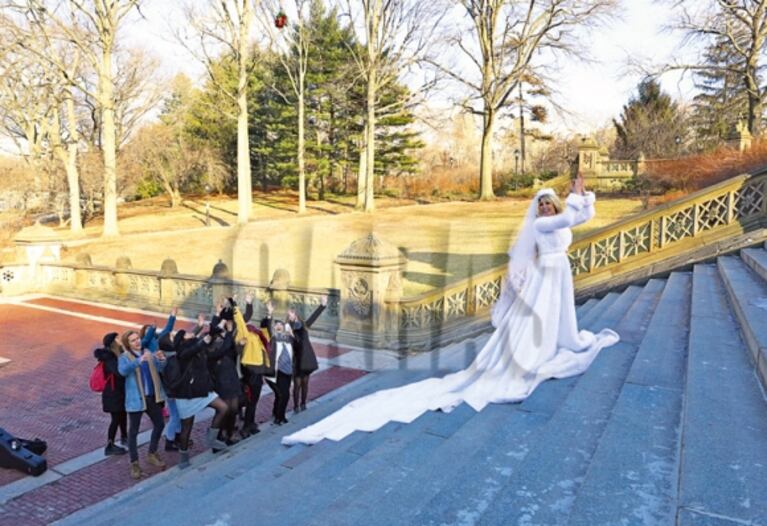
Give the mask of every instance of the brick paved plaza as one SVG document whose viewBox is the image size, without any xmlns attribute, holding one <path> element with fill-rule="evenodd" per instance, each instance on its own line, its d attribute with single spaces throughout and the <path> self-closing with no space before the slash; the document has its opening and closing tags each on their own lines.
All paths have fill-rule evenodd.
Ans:
<svg viewBox="0 0 767 526">
<path fill-rule="evenodd" d="M 104 334 L 113 331 L 119 332 L 147 323 L 165 324 L 165 316 L 98 306 L 93 304 L 48 297 L 34 297 L 15 303 L 0 304 L 0 357 L 11 360 L 0 367 L 0 426 L 16 436 L 27 438 L 40 437 L 48 442 L 48 471 L 36 479 L 16 471 L 0 468 L 0 525 L 22 525 L 47 524 L 109 497 L 135 484 L 129 475 L 127 456 L 102 457 L 109 417 L 101 409 L 100 395 L 89 390 L 88 379 L 95 361 L 92 354 Z M 317 343 L 316 351 L 324 365 L 312 378 L 310 396 L 312 400 L 366 374 L 360 369 L 330 365 L 327 361 L 345 354 L 345 350 Z M 261 423 L 271 416 L 272 393 L 266 385 L 263 390 L 257 417 Z M 193 456 L 203 453 L 205 422 L 195 424 Z M 165 453 L 161 447 L 161 454 L 171 468 L 177 463 L 177 453 Z M 149 477 L 159 470 L 141 462 Z M 192 323 L 181 318 L 176 327 L 184 328 Z M 145 459 L 145 439 L 138 456 Z M 146 417 L 141 431 L 150 427 Z"/>
</svg>

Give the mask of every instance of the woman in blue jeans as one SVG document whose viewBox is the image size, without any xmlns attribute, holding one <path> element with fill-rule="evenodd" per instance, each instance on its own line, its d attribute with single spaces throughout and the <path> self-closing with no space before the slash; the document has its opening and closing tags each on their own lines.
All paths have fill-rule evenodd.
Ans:
<svg viewBox="0 0 767 526">
<path fill-rule="evenodd" d="M 158 444 L 164 427 L 162 409 L 166 396 L 159 374 L 164 369 L 166 362 L 162 351 L 153 352 L 142 348 L 140 334 L 130 329 L 122 335 L 121 342 L 125 350 L 118 359 L 118 371 L 125 379 L 125 408 L 128 415 L 128 443 L 132 478 L 139 479 L 143 474 L 138 461 L 137 438 L 142 414 L 146 412 L 153 424 L 147 460 L 152 465 L 162 468 L 167 464 L 157 455 Z"/>
</svg>

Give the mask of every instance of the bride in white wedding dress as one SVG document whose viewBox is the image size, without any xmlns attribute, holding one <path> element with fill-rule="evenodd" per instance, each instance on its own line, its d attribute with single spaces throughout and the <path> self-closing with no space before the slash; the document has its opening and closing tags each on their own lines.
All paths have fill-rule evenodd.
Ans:
<svg viewBox="0 0 767 526">
<path fill-rule="evenodd" d="M 391 421 L 410 423 L 428 410 L 451 411 L 463 401 L 479 412 L 489 403 L 506 403 L 523 401 L 544 379 L 568 377 L 584 373 L 601 349 L 619 342 L 619 335 L 607 328 L 596 334 L 577 328 L 572 277 L 567 252 L 572 239 L 571 227 L 586 222 L 594 216 L 594 193 L 585 191 L 580 173 L 563 209 L 552 189 L 540 190 L 530 204 L 521 230 L 509 254 L 509 270 L 501 295 L 492 312 L 492 321 L 496 329 L 471 365 L 467 369 L 438 378 L 432 378 L 396 388 L 379 391 L 351 402 L 333 414 L 282 439 L 283 444 L 314 444 L 323 439 L 340 440 L 355 431 L 374 431 Z"/>
</svg>

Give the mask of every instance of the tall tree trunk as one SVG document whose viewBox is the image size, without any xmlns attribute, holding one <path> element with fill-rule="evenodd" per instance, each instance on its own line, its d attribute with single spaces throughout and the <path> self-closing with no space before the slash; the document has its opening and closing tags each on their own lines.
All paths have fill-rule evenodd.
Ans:
<svg viewBox="0 0 767 526">
<path fill-rule="evenodd" d="M 366 191 L 367 183 L 366 185 L 367 171 L 366 167 L 367 163 L 367 148 L 365 143 L 367 136 L 367 123 L 363 132 L 362 144 L 360 148 L 360 152 L 358 168 L 357 187 L 357 198 L 355 208 L 361 210 L 364 208 Z"/>
<path fill-rule="evenodd" d="M 99 72 L 99 94 L 101 99 L 102 123 L 101 136 L 104 169 L 103 207 L 104 219 L 102 235 L 106 237 L 119 236 L 119 231 L 117 217 L 117 199 L 116 178 L 117 174 L 116 161 L 116 131 L 114 90 L 112 66 L 112 45 L 106 45 L 102 51 L 101 64 Z"/>
<path fill-rule="evenodd" d="M 305 164 L 305 136 L 304 115 L 305 109 L 304 102 L 303 75 L 299 73 L 298 106 L 298 149 L 297 153 L 298 169 L 299 197 L 298 214 L 306 213 L 306 187 Z"/>
<path fill-rule="evenodd" d="M 493 153 L 492 149 L 493 145 L 494 118 L 495 116 L 492 108 L 486 105 L 483 117 L 483 129 L 481 143 L 480 182 L 480 192 L 479 199 L 484 200 L 495 198 L 492 186 L 493 158 Z"/>
<path fill-rule="evenodd" d="M 321 152 L 321 136 L 318 129 L 317 131 L 317 175 L 319 179 L 319 200 L 324 202 L 325 196 L 325 179 L 321 169 L 320 170 Z M 329 165 L 329 173 L 332 173 L 333 166 L 332 161 Z"/>
<path fill-rule="evenodd" d="M 375 127 L 376 123 L 375 110 L 376 86 L 377 79 L 375 67 L 371 67 L 368 80 L 367 91 L 367 115 L 366 138 L 365 187 L 364 212 L 374 212 L 374 186 L 375 182 L 374 178 L 375 146 Z"/>
<path fill-rule="evenodd" d="M 756 81 L 757 77 L 757 69 L 750 64 L 747 69 L 746 79 L 748 103 L 748 121 L 747 123 L 749 132 L 755 137 L 759 136 L 761 131 L 762 104 L 760 88 Z"/>
<path fill-rule="evenodd" d="M 238 224 L 245 224 L 248 222 L 251 210 L 252 196 L 252 184 L 251 177 L 249 144 L 246 81 L 247 81 L 245 68 L 243 63 L 240 69 L 240 75 L 238 93 L 237 146 L 237 169 L 238 191 Z"/>
<path fill-rule="evenodd" d="M 67 147 L 67 159 L 65 163 L 65 167 L 69 191 L 70 211 L 70 228 L 72 232 L 77 234 L 81 233 L 83 229 L 81 208 L 80 207 L 80 195 L 79 174 L 77 166 L 78 145 L 79 137 L 76 124 L 77 122 L 74 100 L 68 90 L 66 101 L 67 115 L 70 126 L 70 142 Z"/>
<path fill-rule="evenodd" d="M 70 226 L 71 233 L 80 234 L 83 230 L 82 219 L 80 205 L 80 197 L 79 174 L 77 166 L 77 144 L 68 144 L 66 158 L 64 162 L 69 192 Z"/>
<path fill-rule="evenodd" d="M 250 163 L 247 94 L 247 68 L 250 55 L 248 41 L 250 30 L 251 15 L 249 2 L 244 2 L 240 21 L 238 47 L 239 56 L 238 67 L 238 83 L 237 100 L 238 106 L 237 129 L 237 168 L 238 190 L 238 224 L 244 224 L 248 223 L 252 205 L 252 177 Z"/>
<path fill-rule="evenodd" d="M 521 174 L 524 175 L 525 173 L 526 149 L 525 136 L 524 113 L 524 103 L 522 89 L 522 81 L 519 84 L 520 108 L 520 140 Z"/>
</svg>

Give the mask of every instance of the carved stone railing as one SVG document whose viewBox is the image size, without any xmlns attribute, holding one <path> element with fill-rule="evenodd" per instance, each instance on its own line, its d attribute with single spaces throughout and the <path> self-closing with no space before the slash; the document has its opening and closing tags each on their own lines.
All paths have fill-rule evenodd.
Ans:
<svg viewBox="0 0 767 526">
<path fill-rule="evenodd" d="M 739 176 L 690 195 L 683 199 L 613 224 L 577 240 L 571 247 L 569 256 L 573 272 L 576 295 L 582 298 L 631 281 L 668 271 L 680 265 L 711 258 L 721 251 L 732 250 L 757 242 L 767 236 L 761 229 L 767 228 L 767 173 L 761 172 L 754 175 Z M 506 269 L 505 265 L 453 284 L 445 288 L 416 296 L 390 301 L 390 309 L 397 311 L 397 339 L 404 348 L 427 348 L 447 343 L 480 332 L 489 326 L 490 309 L 499 296 Z"/>
<path fill-rule="evenodd" d="M 118 259 L 114 268 L 94 266 L 86 255 L 75 265 L 35 259 L 35 264 L 0 267 L 0 292 L 4 295 L 44 292 L 156 310 L 177 305 L 188 315 L 209 311 L 218 297 L 236 294 L 240 299 L 253 295 L 256 319 L 264 314 L 269 300 L 276 304 L 278 316 L 288 307 L 296 307 L 303 316 L 308 316 L 326 293 L 329 297 L 328 309 L 312 328 L 323 336 L 336 339 L 340 344 L 377 349 L 430 349 L 480 333 L 489 327 L 490 309 L 499 296 L 506 270 L 506 264 L 436 290 L 408 298 L 402 296 L 402 279 L 407 261 L 399 249 L 371 234 L 352 243 L 336 260 L 341 282 L 340 290 L 291 287 L 286 271 L 277 271 L 270 284 L 230 279 L 225 264 L 218 262 L 210 277 L 179 274 L 173 261 L 165 260 L 160 271 L 133 270 L 127 257 Z M 569 254 L 577 296 L 584 298 L 753 244 L 767 239 L 767 170 L 755 174 L 736 177 L 655 209 L 623 220 L 574 241 Z"/>
<path fill-rule="evenodd" d="M 0 275 L 0 290 L 9 296 L 33 292 L 44 293 L 153 310 L 168 309 L 173 306 L 179 306 L 184 314 L 192 316 L 199 312 L 210 312 L 219 298 L 223 296 L 236 296 L 240 302 L 248 295 L 253 296 L 254 320 L 258 320 L 266 314 L 266 303 L 271 300 L 275 304 L 277 315 L 282 316 L 288 307 L 295 308 L 301 317 L 307 317 L 320 303 L 322 295 L 328 295 L 328 307 L 312 328 L 323 336 L 330 337 L 335 336 L 339 323 L 338 309 L 339 295 L 336 289 L 304 288 L 293 287 L 286 283 L 278 287 L 245 280 L 232 280 L 215 274 L 209 277 L 126 268 L 97 266 L 89 264 L 87 256 L 85 264 L 51 263 L 40 263 L 34 268 L 27 265 L 4 266 Z"/>
<path fill-rule="evenodd" d="M 397 311 L 396 340 L 402 348 L 427 349 L 465 338 L 482 331 L 488 327 L 491 307 L 498 299 L 506 271 L 505 267 L 487 271 L 442 289 L 390 302 L 390 308 Z"/>
<path fill-rule="evenodd" d="M 713 257 L 717 252 L 717 246 L 726 240 L 737 245 L 741 235 L 767 227 L 767 173 L 760 172 L 753 175 L 741 175 L 694 193 L 682 199 L 612 224 L 576 241 L 571 245 L 569 256 L 578 295 L 582 297 L 600 292 L 606 286 L 614 286 L 629 278 L 638 278 L 666 271 L 679 265 L 681 261 L 691 261 Z"/>
</svg>

